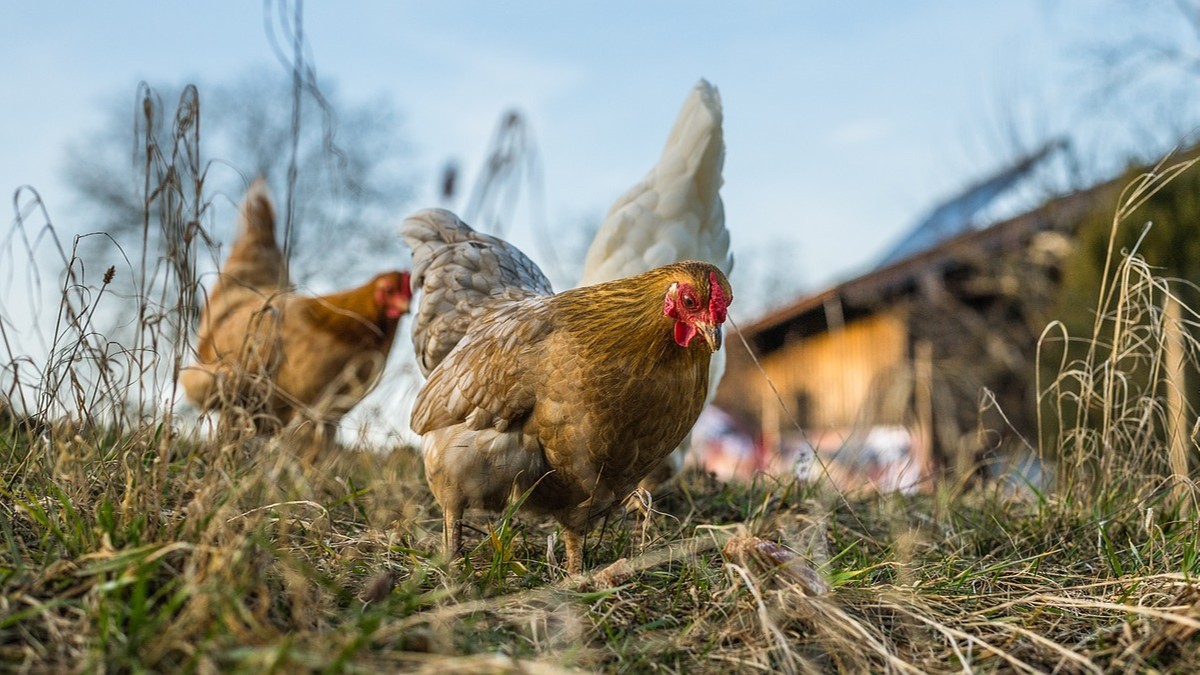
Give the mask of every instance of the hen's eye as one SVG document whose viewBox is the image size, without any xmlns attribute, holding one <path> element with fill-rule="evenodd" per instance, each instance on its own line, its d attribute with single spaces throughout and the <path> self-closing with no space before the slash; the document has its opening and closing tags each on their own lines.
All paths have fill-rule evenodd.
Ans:
<svg viewBox="0 0 1200 675">
<path fill-rule="evenodd" d="M 693 296 L 689 295 L 685 295 L 683 299 L 683 303 L 686 308 L 690 310 L 696 309 L 697 305 L 697 301 Z"/>
</svg>

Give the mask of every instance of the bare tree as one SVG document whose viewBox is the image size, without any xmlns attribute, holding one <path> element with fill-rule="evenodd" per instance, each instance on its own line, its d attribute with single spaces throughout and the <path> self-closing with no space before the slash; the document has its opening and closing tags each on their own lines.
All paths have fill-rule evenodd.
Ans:
<svg viewBox="0 0 1200 675">
<path fill-rule="evenodd" d="M 1112 13 L 1116 9 L 1132 19 L 1116 34 L 1098 34 L 1083 45 L 1084 66 L 1102 74 L 1084 105 L 1093 116 L 1096 109 L 1109 110 L 1123 126 L 1124 161 L 1152 162 L 1177 146 L 1195 144 L 1200 123 L 1200 49 L 1200 0 L 1175 0 L 1171 2 L 1146 2 L 1138 0 L 1113 0 L 1098 4 L 1092 11 Z"/>
<path fill-rule="evenodd" d="M 411 195 L 411 178 L 405 172 L 407 156 L 398 110 L 384 99 L 351 105 L 339 100 L 335 86 L 328 82 L 303 89 L 298 130 L 293 131 L 293 82 L 271 71 L 252 71 L 231 82 L 198 86 L 203 189 L 207 201 L 202 226 L 214 242 L 228 242 L 236 218 L 234 208 L 249 182 L 257 175 L 266 176 L 281 205 L 281 223 L 294 224 L 286 234 L 294 280 L 318 283 L 340 283 L 348 267 L 388 265 L 392 253 L 401 254 L 390 225 Z M 143 238 L 144 186 L 147 144 L 170 147 L 170 128 L 152 120 L 168 120 L 186 85 L 174 83 L 140 90 L 136 101 L 117 96 L 104 127 L 80 136 L 70 144 L 65 173 L 91 228 L 105 232 L 126 251 L 139 250 Z M 294 141 L 297 172 L 292 186 L 287 185 Z M 145 244 L 152 250 L 163 248 L 151 231 Z M 159 108 L 156 114 L 147 114 L 146 105 Z"/>
</svg>

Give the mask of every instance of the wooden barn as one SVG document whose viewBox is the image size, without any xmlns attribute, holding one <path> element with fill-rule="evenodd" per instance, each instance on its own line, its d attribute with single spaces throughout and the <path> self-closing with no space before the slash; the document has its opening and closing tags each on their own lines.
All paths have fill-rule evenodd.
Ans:
<svg viewBox="0 0 1200 675">
<path fill-rule="evenodd" d="M 1005 455 L 1033 432 L 1036 394 L 1033 374 L 1037 342 L 1055 304 L 1063 259 L 1071 252 L 1075 228 L 1102 204 L 1111 204 L 1126 180 L 1120 179 L 1047 201 L 1036 209 L 981 229 L 929 232 L 942 213 L 969 213 L 980 191 L 999 192 L 1043 157 L 1037 155 L 941 206 L 873 271 L 795 301 L 741 328 L 744 337 L 757 356 L 757 365 L 735 336 L 728 338 L 729 366 L 716 403 L 760 434 L 764 454 L 789 459 L 815 452 L 826 469 L 848 485 L 872 483 L 879 489 L 915 489 L 927 484 L 936 467 L 960 476 L 981 470 L 981 461 Z"/>
</svg>

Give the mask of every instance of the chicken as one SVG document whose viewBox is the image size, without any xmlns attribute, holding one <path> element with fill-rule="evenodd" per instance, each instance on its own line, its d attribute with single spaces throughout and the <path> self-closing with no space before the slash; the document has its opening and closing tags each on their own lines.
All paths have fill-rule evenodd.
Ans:
<svg viewBox="0 0 1200 675">
<path fill-rule="evenodd" d="M 400 318 L 408 311 L 411 295 L 408 272 L 392 271 L 377 275 L 359 288 L 320 297 L 301 296 L 290 290 L 284 258 L 276 242 L 274 209 L 264 180 L 254 182 L 243 203 L 238 233 L 202 313 L 197 334 L 197 362 L 181 372 L 179 382 L 189 399 L 203 411 L 223 411 L 222 423 L 236 411 L 247 413 L 257 434 L 270 434 L 288 426 L 307 429 L 319 443 L 331 443 L 337 422 L 373 388 L 391 348 Z"/>
<path fill-rule="evenodd" d="M 733 262 L 720 193 L 724 155 L 721 102 L 717 89 L 702 78 L 695 86 L 685 101 L 656 166 L 613 205 L 588 250 L 581 285 L 587 285 L 641 273 L 658 266 L 682 260 L 700 260 L 714 264 L 727 276 L 731 273 Z M 649 491 L 674 476 L 682 466 L 689 441 L 686 437 L 679 447 L 642 484 Z M 716 352 L 710 362 L 708 403 L 714 397 L 725 366 L 725 352 Z"/>
<path fill-rule="evenodd" d="M 208 294 L 206 305 L 201 317 L 198 342 L 203 343 L 210 317 L 225 317 L 233 311 L 263 300 L 268 295 L 281 291 L 289 286 L 288 273 L 284 257 L 276 242 L 274 227 L 275 218 L 274 209 L 265 180 L 260 177 L 253 182 L 243 201 L 238 231 L 232 244 L 230 252 L 213 288 Z M 199 362 L 182 370 L 178 381 L 190 403 L 199 406 L 214 402 L 217 395 L 215 369 Z"/>
<path fill-rule="evenodd" d="M 723 323 L 733 294 L 722 270 L 706 262 L 690 261 L 663 266 L 636 276 L 554 294 L 540 269 L 511 244 L 472 229 L 449 211 L 430 208 L 405 220 L 400 232 L 413 251 L 413 283 L 422 290 L 413 326 L 414 345 L 421 370 L 429 376 L 415 400 L 411 423 L 420 439 L 428 483 L 445 516 L 445 551 L 451 558 L 460 552 L 464 509 L 503 510 L 514 496 L 528 494 L 522 507 L 553 516 L 563 527 L 568 573 L 581 572 L 583 537 L 590 522 L 622 500 L 674 449 L 696 420 L 707 395 L 710 356 L 720 348 Z"/>
</svg>

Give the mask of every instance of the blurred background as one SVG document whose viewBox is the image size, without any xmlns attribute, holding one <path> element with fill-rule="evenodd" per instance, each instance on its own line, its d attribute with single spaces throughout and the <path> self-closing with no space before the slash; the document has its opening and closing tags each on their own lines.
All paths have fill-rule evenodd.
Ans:
<svg viewBox="0 0 1200 675">
<path fill-rule="evenodd" d="M 482 172 L 494 132 L 510 110 L 520 114 L 530 170 L 511 177 L 528 182 L 509 212 L 509 236 L 532 251 L 535 222 L 566 238 L 576 228 L 596 225 L 614 199 L 654 163 L 682 99 L 700 76 L 719 87 L 726 110 L 725 200 L 740 275 L 770 277 L 772 283 L 738 298 L 742 317 L 799 289 L 817 287 L 867 268 L 935 203 L 1056 137 L 1070 138 L 1075 168 L 1087 177 L 1107 175 L 1133 157 L 1149 158 L 1179 142 L 1196 125 L 1197 9 L 1189 2 L 1019 0 L 964 4 L 879 2 L 839 9 L 776 1 L 744 6 L 688 2 L 356 3 L 348 6 L 308 3 L 301 8 L 304 54 L 334 118 L 335 142 L 364 167 L 358 182 L 378 194 L 363 230 L 441 200 L 443 167 L 459 167 L 458 208 Z M 85 189 L 88 173 L 128 171 L 139 82 L 147 82 L 173 110 L 183 84 L 199 86 L 204 160 L 213 162 L 213 231 L 222 235 L 244 186 L 230 179 L 268 169 L 264 155 L 284 161 L 289 122 L 294 3 L 268 1 L 263 4 L 231 2 L 59 6 L 25 2 L 0 9 L 7 34 L 3 44 L 0 187 L 7 195 L 24 183 L 39 189 L 60 231 L 85 233 L 107 227 L 112 214 Z M 314 104 L 301 123 L 319 138 L 323 118 Z M 364 209 L 346 195 L 320 208 Z M 303 265 L 300 274 L 318 281 L 318 267 Z"/>
<path fill-rule="evenodd" d="M 238 2 L 83 4 L 20 3 L 3 6 L 0 190 L 10 197 L 12 224 L 0 256 L 0 306 L 10 362 L 36 362 L 55 350 L 54 317 L 63 268 L 78 269 L 85 289 L 113 266 L 119 283 L 136 278 L 146 236 L 143 224 L 146 147 L 180 151 L 168 142 L 185 109 L 205 201 L 195 205 L 192 233 L 212 246 L 195 264 L 201 279 L 216 268 L 236 220 L 236 205 L 254 175 L 268 176 L 286 225 L 295 281 L 314 293 L 361 281 L 380 268 L 408 265 L 394 228 L 406 214 L 425 206 L 444 205 L 528 251 L 560 289 L 578 278 L 584 252 L 610 204 L 654 164 L 684 96 L 702 76 L 718 87 L 723 101 L 726 156 L 723 194 L 734 254 L 735 319 L 761 330 L 770 349 L 771 317 L 851 281 L 965 230 L 980 230 L 1109 180 L 1191 142 L 1200 116 L 1200 3 L 1120 0 L 868 3 L 838 8 L 779 1 L 734 5 L 707 2 L 309 3 L 268 0 L 259 5 Z M 114 336 L 130 315 L 115 304 L 92 317 L 97 331 Z M 388 420 L 391 434 L 404 434 L 406 413 L 385 407 L 361 415 Z M 927 227 L 948 204 L 956 214 L 945 232 Z M 908 331 L 900 357 L 911 362 L 916 342 Z M 402 400 L 406 392 L 382 388 L 373 399 Z"/>
</svg>

